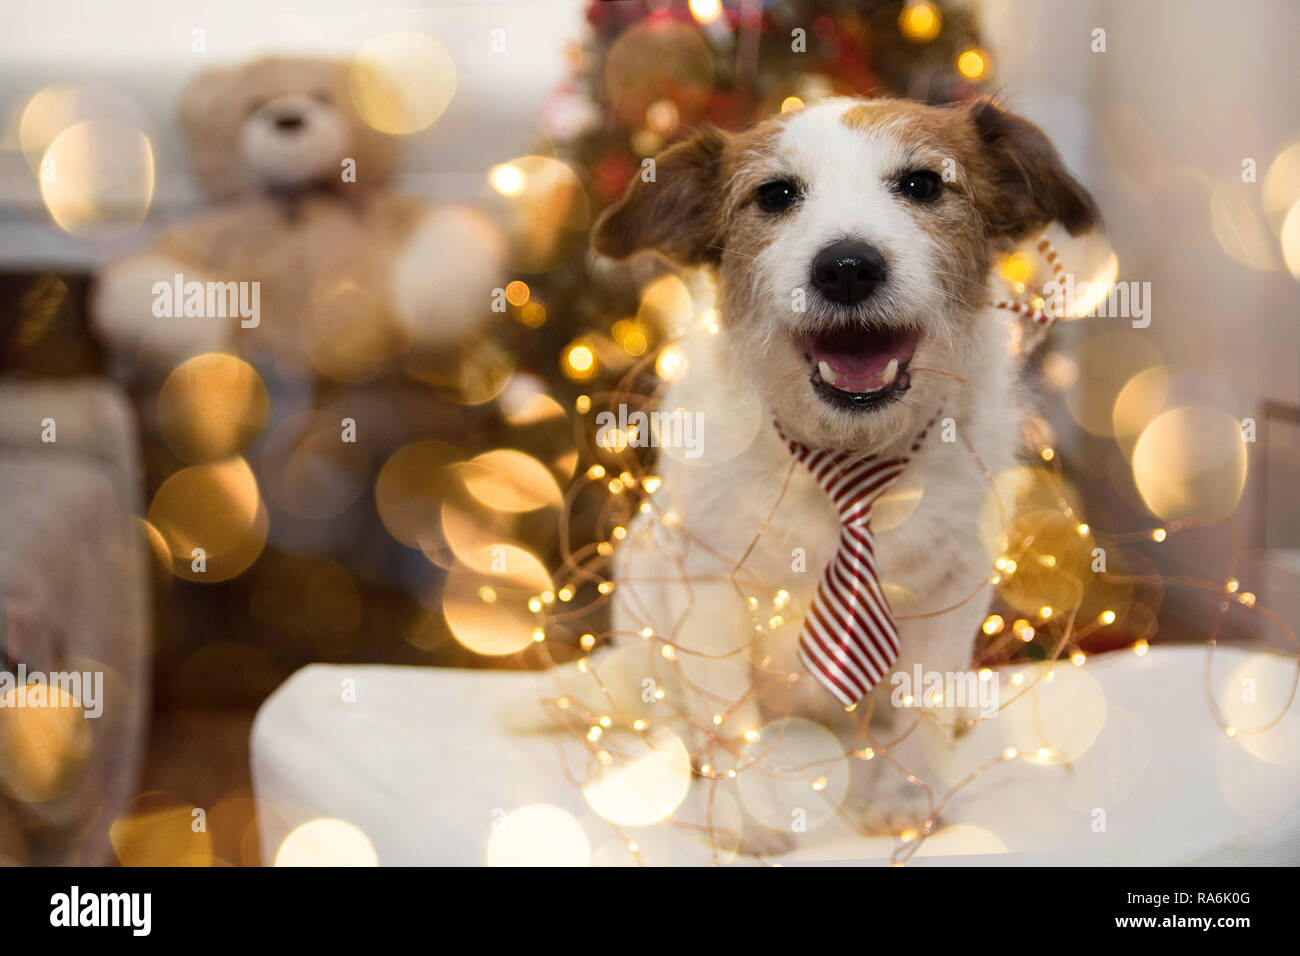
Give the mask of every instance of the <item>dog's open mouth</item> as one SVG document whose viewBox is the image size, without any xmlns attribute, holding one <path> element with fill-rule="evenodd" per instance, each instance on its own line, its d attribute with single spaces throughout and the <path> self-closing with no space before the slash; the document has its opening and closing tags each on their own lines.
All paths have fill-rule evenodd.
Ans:
<svg viewBox="0 0 1300 956">
<path fill-rule="evenodd" d="M 800 337 L 798 344 L 811 366 L 811 384 L 821 397 L 832 404 L 857 409 L 879 408 L 899 398 L 910 386 L 908 366 L 920 340 L 916 330 L 888 329 L 876 326 L 855 326 L 838 328 Z"/>
</svg>

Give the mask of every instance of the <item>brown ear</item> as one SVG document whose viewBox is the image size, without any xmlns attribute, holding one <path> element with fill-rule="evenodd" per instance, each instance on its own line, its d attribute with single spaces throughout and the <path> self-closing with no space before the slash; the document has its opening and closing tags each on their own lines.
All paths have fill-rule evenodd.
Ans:
<svg viewBox="0 0 1300 956">
<path fill-rule="evenodd" d="M 182 92 L 177 106 L 178 117 L 187 134 L 192 135 L 205 122 L 211 122 L 212 113 L 222 102 L 230 97 L 238 76 L 238 70 L 230 67 L 215 67 L 206 70 L 191 79 Z"/>
<path fill-rule="evenodd" d="M 599 254 L 621 259 L 642 251 L 653 250 L 683 266 L 719 260 L 716 214 L 720 189 L 720 160 L 727 141 L 725 134 L 713 128 L 706 128 L 661 153 L 654 161 L 652 181 L 647 181 L 644 172 L 633 179 L 623 196 L 603 213 L 593 230 L 592 245 Z"/>
<path fill-rule="evenodd" d="M 1060 222 L 1072 236 L 1100 225 L 1100 215 L 1090 194 L 1066 169 L 1056 149 L 1042 130 L 1028 120 L 1002 109 L 992 99 L 982 99 L 970 108 L 970 116 L 979 138 L 992 195 L 976 197 L 984 204 L 990 235 L 1022 238 L 1054 221 Z"/>
<path fill-rule="evenodd" d="M 204 71 L 192 79 L 185 88 L 178 103 L 178 117 L 186 137 L 192 170 L 196 178 L 213 198 L 222 199 L 235 195 L 244 187 L 239 174 L 238 151 L 236 147 L 238 128 L 244 117 L 244 106 L 240 94 L 241 67 L 215 67 Z"/>
</svg>

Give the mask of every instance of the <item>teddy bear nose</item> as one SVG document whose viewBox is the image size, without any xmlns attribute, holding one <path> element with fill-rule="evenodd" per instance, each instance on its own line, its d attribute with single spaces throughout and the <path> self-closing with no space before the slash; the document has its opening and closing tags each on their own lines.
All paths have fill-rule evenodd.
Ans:
<svg viewBox="0 0 1300 956">
<path fill-rule="evenodd" d="M 855 240 L 841 240 L 828 245 L 815 258 L 812 265 L 812 281 L 814 286 L 831 301 L 850 306 L 865 300 L 879 282 L 885 278 L 886 270 L 885 260 L 878 250 L 867 243 Z"/>
<path fill-rule="evenodd" d="M 303 120 L 301 116 L 294 114 L 277 116 L 274 122 L 277 129 L 284 131 L 295 131 L 302 127 Z"/>
</svg>

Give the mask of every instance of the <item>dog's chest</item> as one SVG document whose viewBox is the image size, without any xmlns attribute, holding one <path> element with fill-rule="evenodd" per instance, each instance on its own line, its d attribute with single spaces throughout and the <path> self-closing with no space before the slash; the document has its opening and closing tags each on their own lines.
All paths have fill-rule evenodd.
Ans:
<svg viewBox="0 0 1300 956">
<path fill-rule="evenodd" d="M 782 451 L 748 457 L 729 466 L 675 476 L 686 484 L 675 508 L 692 542 L 687 548 L 694 573 L 713 575 L 736 571 L 745 587 L 770 593 L 787 590 L 797 606 L 805 606 L 840 545 L 842 525 L 828 496 L 807 471 Z M 881 579 L 892 602 L 899 606 L 917 605 L 954 567 L 969 563 L 972 544 L 978 546 L 976 527 L 980 507 L 979 484 L 971 479 L 969 462 L 951 446 L 924 450 L 874 504 L 869 523 Z"/>
</svg>

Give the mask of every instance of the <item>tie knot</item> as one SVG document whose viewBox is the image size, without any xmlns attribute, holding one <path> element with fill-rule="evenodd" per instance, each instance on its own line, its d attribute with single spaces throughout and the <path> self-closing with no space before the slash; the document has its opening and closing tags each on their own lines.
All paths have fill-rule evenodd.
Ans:
<svg viewBox="0 0 1300 956">
<path fill-rule="evenodd" d="M 814 451 L 791 441 L 791 450 L 810 472 L 831 500 L 843 524 L 861 524 L 868 520 L 873 505 L 905 469 L 908 461 L 906 457 L 884 458 L 874 455 L 859 455 L 844 452 Z"/>
<path fill-rule="evenodd" d="M 830 498 L 838 513 L 842 525 L 863 525 L 869 520 L 872 506 L 904 471 L 910 458 L 906 456 L 885 458 L 846 451 L 816 450 L 786 436 L 779 423 L 774 422 L 779 435 L 788 445 L 792 453 L 809 471 Z M 911 446 L 912 453 L 919 449 L 929 429 L 936 419 L 937 414 L 919 434 Z"/>
</svg>

